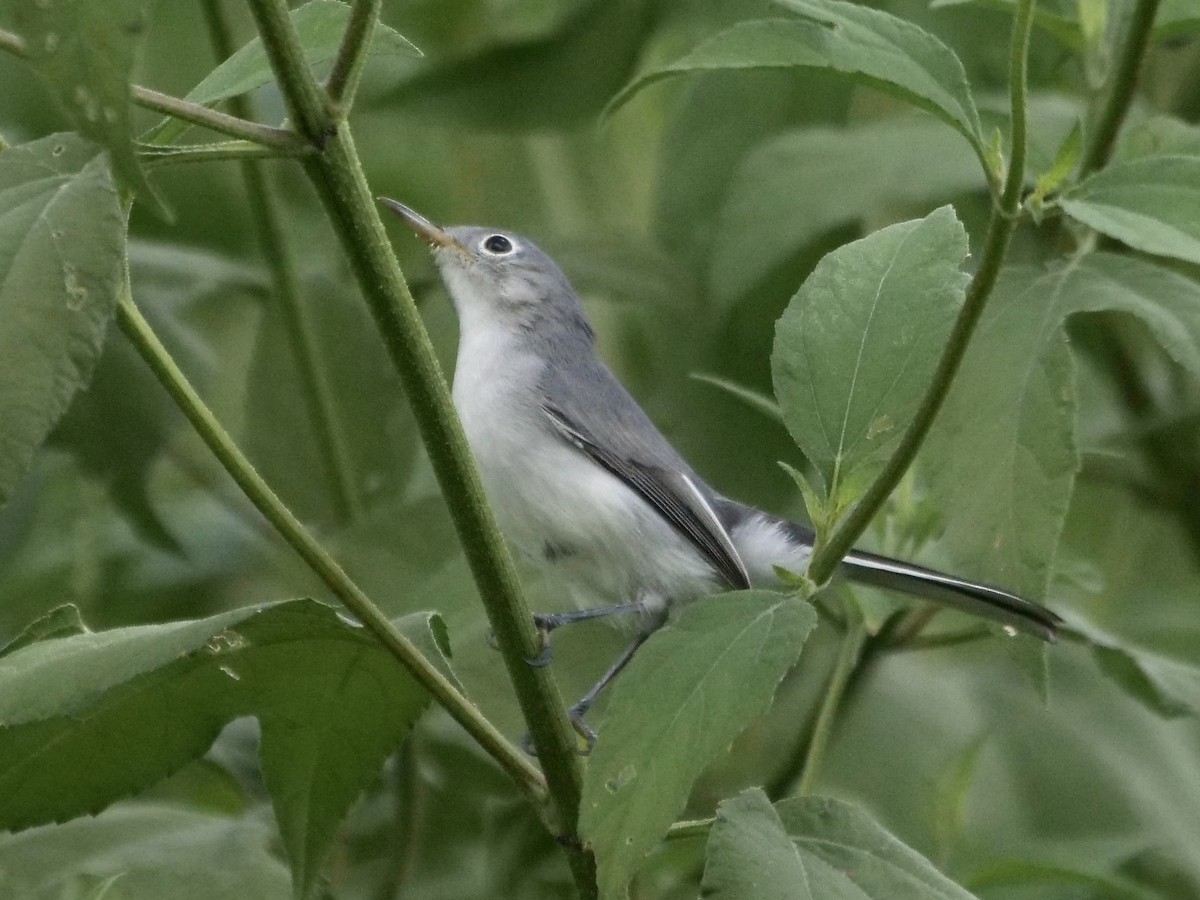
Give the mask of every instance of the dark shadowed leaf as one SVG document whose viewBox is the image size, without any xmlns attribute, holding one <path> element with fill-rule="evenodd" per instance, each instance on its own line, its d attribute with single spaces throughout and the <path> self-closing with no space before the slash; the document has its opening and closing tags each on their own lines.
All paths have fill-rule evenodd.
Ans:
<svg viewBox="0 0 1200 900">
<path fill-rule="evenodd" d="M 874 121 L 842 129 L 812 128 L 787 132 L 762 143 L 745 159 L 729 185 L 712 254 L 711 284 L 714 295 L 726 302 L 735 301 L 799 248 L 835 227 L 861 220 L 883 209 L 935 200 L 947 200 L 964 191 L 986 188 L 986 180 L 973 154 L 935 119 L 923 115 Z M 928 165 L 931 158 L 938 158 L 938 166 Z"/>
<path fill-rule="evenodd" d="M 746 592 L 706 598 L 684 608 L 678 618 L 648 641 L 615 685 L 599 732 L 601 736 L 585 772 L 580 825 L 581 834 L 596 852 L 602 898 L 616 898 L 683 807 L 694 780 L 770 703 L 778 682 L 795 662 L 816 618 L 812 607 L 798 599 L 765 592 Z"/>
<path fill-rule="evenodd" d="M 5 424 L 0 446 L 0 502 L 5 501 L 30 463 L 33 454 L 66 409 L 72 397 L 91 377 L 122 282 L 124 218 L 106 160 L 92 143 L 70 134 L 56 135 L 0 152 L 0 360 L 0 421 Z"/>
<path fill-rule="evenodd" d="M 575 10 L 560 24 L 556 34 L 486 48 L 466 58 L 438 63 L 379 98 L 392 110 L 397 108 L 441 119 L 451 117 L 478 127 L 507 130 L 558 126 L 585 121 L 594 117 L 635 68 L 655 4 L 646 0 L 593 0 Z"/>
<path fill-rule="evenodd" d="M 1094 174 L 1064 194 L 1057 202 L 1070 216 L 1107 235 L 1145 252 L 1200 263 L 1200 155 L 1166 155 L 1147 157 L 1114 164 Z"/>
<path fill-rule="evenodd" d="M 826 490 L 838 509 L 854 499 L 878 470 L 902 434 L 927 386 L 963 296 L 968 277 L 959 268 L 967 252 L 966 232 L 948 205 L 924 218 L 891 226 L 828 254 L 801 287 L 778 322 L 772 361 L 773 382 L 787 424 L 797 444 L 822 475 Z"/>
</svg>

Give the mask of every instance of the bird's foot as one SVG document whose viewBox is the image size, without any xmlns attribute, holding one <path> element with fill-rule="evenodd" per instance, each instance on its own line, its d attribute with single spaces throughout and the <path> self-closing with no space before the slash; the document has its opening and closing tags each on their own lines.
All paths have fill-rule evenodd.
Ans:
<svg viewBox="0 0 1200 900">
<path fill-rule="evenodd" d="M 533 615 L 533 620 L 537 630 L 539 652 L 536 657 L 526 659 L 525 662 L 532 667 L 540 668 L 550 664 L 553 660 L 554 656 L 550 641 L 550 631 L 560 623 L 548 626 L 544 624 L 542 620 L 555 618 L 551 616 Z M 486 635 L 487 644 L 494 650 L 500 650 L 494 629 L 489 629 Z"/>
<path fill-rule="evenodd" d="M 567 715 L 572 727 L 583 741 L 583 746 L 577 746 L 577 753 L 581 756 L 589 756 L 596 745 L 598 737 L 596 732 L 582 720 L 587 707 L 581 709 L 578 704 L 567 709 Z M 534 757 L 538 755 L 530 733 L 526 732 L 521 738 L 520 745 L 527 754 Z"/>
</svg>

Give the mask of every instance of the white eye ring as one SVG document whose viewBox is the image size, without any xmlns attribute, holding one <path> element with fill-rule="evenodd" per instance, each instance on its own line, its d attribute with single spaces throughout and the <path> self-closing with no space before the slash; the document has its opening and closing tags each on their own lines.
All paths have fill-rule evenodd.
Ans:
<svg viewBox="0 0 1200 900">
<path fill-rule="evenodd" d="M 509 254 L 514 251 L 514 246 L 511 240 L 501 234 L 493 234 L 482 240 L 481 247 L 483 250 L 491 255 L 500 256 Z"/>
</svg>

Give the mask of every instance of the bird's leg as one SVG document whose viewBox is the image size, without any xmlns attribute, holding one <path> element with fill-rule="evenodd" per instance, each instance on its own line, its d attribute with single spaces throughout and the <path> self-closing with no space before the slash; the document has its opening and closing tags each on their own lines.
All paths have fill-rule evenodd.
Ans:
<svg viewBox="0 0 1200 900">
<path fill-rule="evenodd" d="M 627 665 L 640 647 L 658 627 L 661 622 L 657 622 L 653 627 L 642 630 L 602 676 L 579 701 L 569 708 L 567 713 L 572 725 L 587 744 L 581 755 L 589 755 L 597 740 L 596 732 L 583 721 L 583 716 L 587 713 L 603 691 Z"/>
<path fill-rule="evenodd" d="M 547 665 L 553 660 L 553 653 L 550 643 L 550 633 L 563 626 L 577 622 L 624 614 L 644 614 L 647 610 L 642 600 L 606 607 L 578 610 L 549 614 L 535 614 L 532 618 L 538 632 L 541 650 L 538 656 L 525 661 L 531 666 L 540 667 Z M 497 648 L 493 631 L 489 631 L 487 639 L 490 646 Z"/>
</svg>

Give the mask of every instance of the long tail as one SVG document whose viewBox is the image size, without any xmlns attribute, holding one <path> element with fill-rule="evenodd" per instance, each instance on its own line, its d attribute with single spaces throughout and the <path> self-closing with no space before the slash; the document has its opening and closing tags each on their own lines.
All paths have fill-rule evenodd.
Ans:
<svg viewBox="0 0 1200 900">
<path fill-rule="evenodd" d="M 1060 617 L 1044 607 L 991 585 L 966 580 L 883 556 L 854 550 L 843 561 L 841 568 L 845 575 L 856 582 L 906 593 L 973 615 L 989 619 L 1052 642 L 1057 639 L 1058 629 L 1063 623 Z"/>
</svg>

